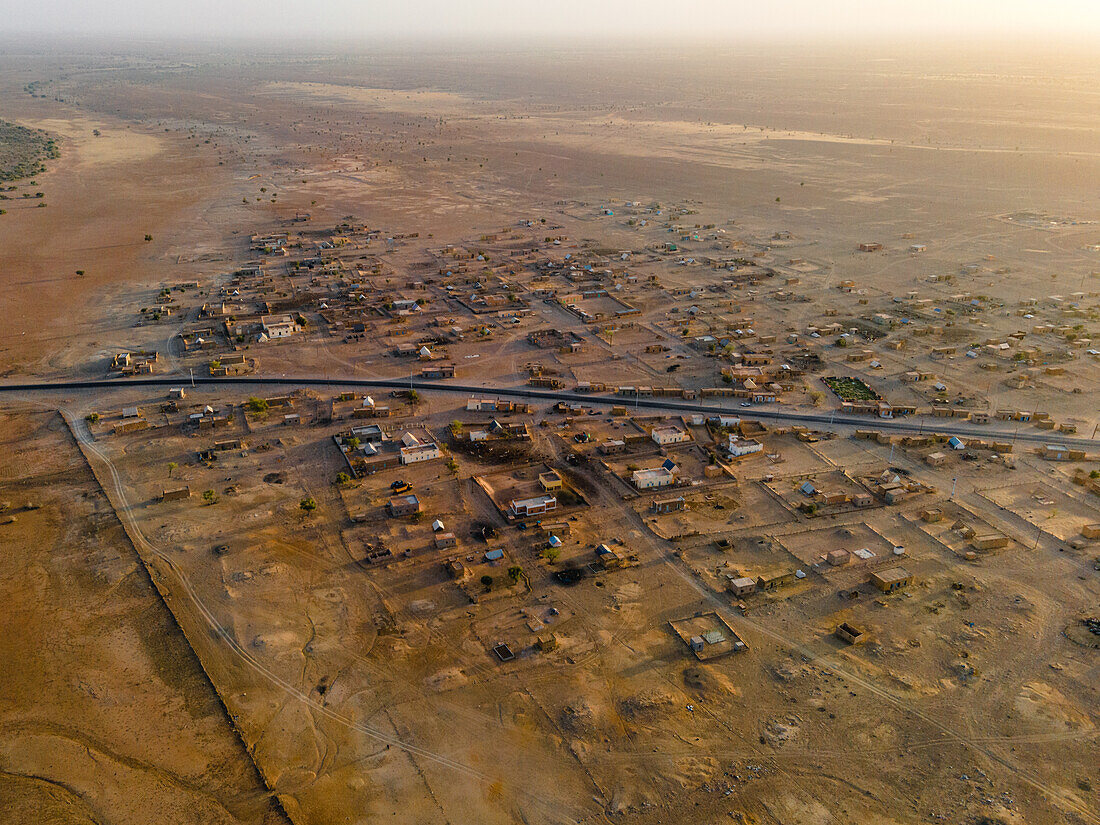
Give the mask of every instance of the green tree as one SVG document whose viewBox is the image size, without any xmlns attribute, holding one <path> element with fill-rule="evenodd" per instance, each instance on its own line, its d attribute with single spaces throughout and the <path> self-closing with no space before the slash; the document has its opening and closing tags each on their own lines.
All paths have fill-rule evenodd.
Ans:
<svg viewBox="0 0 1100 825">
<path fill-rule="evenodd" d="M 85 416 L 85 420 L 90 424 L 96 424 L 100 419 L 100 415 L 96 412 L 92 412 Z"/>
<path fill-rule="evenodd" d="M 517 583 L 523 575 L 523 570 L 521 566 L 517 565 L 514 565 L 508 568 L 508 575 L 513 583 Z"/>
<path fill-rule="evenodd" d="M 492 576 L 485 574 L 480 579 L 481 584 L 487 589 L 485 590 L 491 590 L 494 581 Z"/>
<path fill-rule="evenodd" d="M 248 411 L 257 414 L 262 414 L 267 412 L 269 408 L 268 402 L 264 399 L 256 397 L 250 397 L 246 403 L 245 406 Z"/>
<path fill-rule="evenodd" d="M 202 492 L 202 499 L 206 504 L 211 505 L 218 501 L 218 497 L 214 490 L 209 489 Z"/>
<path fill-rule="evenodd" d="M 545 547 L 540 553 L 540 557 L 552 564 L 557 561 L 560 556 L 560 549 L 555 547 Z"/>
<path fill-rule="evenodd" d="M 410 389 L 408 395 L 408 399 L 410 403 L 414 404 L 418 404 L 420 400 L 420 396 L 417 390 L 413 389 Z"/>
<path fill-rule="evenodd" d="M 347 484 L 350 482 L 351 478 L 347 473 L 343 472 L 339 472 L 335 478 L 335 483 L 342 486 Z"/>
<path fill-rule="evenodd" d="M 299 508 L 307 515 L 309 515 L 318 508 L 318 503 L 311 497 L 300 500 Z"/>
<path fill-rule="evenodd" d="M 353 451 L 359 449 L 361 445 L 361 440 L 357 437 L 353 437 L 347 440 L 348 447 Z"/>
<path fill-rule="evenodd" d="M 167 464 L 168 468 L 168 473 L 169 477 L 172 477 L 173 473 L 179 466 L 177 462 L 171 461 Z"/>
<path fill-rule="evenodd" d="M 153 236 L 152 235 L 148 233 L 144 235 L 144 238 L 145 242 L 149 242 L 153 240 Z"/>
</svg>

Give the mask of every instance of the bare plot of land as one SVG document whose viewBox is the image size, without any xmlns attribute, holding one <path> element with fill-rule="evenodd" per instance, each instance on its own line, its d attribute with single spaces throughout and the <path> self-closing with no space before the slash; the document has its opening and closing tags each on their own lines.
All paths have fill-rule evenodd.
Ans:
<svg viewBox="0 0 1100 825">
<path fill-rule="evenodd" d="M 865 523 L 850 523 L 840 526 L 824 526 L 800 532 L 784 534 L 781 540 L 783 544 L 806 565 L 820 565 L 822 572 L 827 573 L 834 569 L 870 568 L 892 560 L 894 544 Z M 827 555 L 835 551 L 844 551 L 850 556 L 841 564 L 832 569 L 826 559 Z"/>
<path fill-rule="evenodd" d="M 981 491 L 983 496 L 995 504 L 1020 516 L 1036 527 L 1065 541 L 1079 535 L 1083 526 L 1100 522 L 1100 510 L 1089 503 L 1084 494 L 1079 497 L 1069 495 L 1048 485 L 1023 483 L 1004 487 L 989 488 Z"/>
</svg>

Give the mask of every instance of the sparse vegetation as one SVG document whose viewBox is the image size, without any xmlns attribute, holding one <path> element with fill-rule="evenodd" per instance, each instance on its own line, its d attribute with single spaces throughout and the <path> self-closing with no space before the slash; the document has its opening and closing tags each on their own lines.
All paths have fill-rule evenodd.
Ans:
<svg viewBox="0 0 1100 825">
<path fill-rule="evenodd" d="M 0 181 L 15 181 L 30 177 L 46 170 L 44 160 L 60 157 L 60 152 L 56 142 L 41 130 L 30 129 L 7 121 L 0 120 Z"/>
<path fill-rule="evenodd" d="M 830 376 L 822 378 L 822 382 L 839 398 L 844 402 L 879 400 L 880 396 L 863 381 L 858 378 L 850 376 Z"/>
</svg>

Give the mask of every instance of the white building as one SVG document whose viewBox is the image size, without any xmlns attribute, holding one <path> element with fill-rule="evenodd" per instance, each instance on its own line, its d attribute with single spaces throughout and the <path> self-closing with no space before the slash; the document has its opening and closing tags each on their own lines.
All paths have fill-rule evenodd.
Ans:
<svg viewBox="0 0 1100 825">
<path fill-rule="evenodd" d="M 737 427 L 740 423 L 741 419 L 737 416 L 721 415 L 712 416 L 710 420 L 718 425 L 718 426 L 728 428 Z"/>
<path fill-rule="evenodd" d="M 268 339 L 283 338 L 293 335 L 297 330 L 297 326 L 290 315 L 269 315 L 261 317 L 261 324 L 264 334 Z"/>
<path fill-rule="evenodd" d="M 431 443 L 402 447 L 400 451 L 400 459 L 402 464 L 406 465 L 434 459 L 442 458 L 442 453 L 438 445 Z"/>
<path fill-rule="evenodd" d="M 655 427 L 651 432 L 651 437 L 653 441 L 659 445 L 665 445 L 682 443 L 690 440 L 690 436 L 685 432 L 677 427 L 670 425 Z"/>
<path fill-rule="evenodd" d="M 522 517 L 541 514 L 556 509 L 557 505 L 556 497 L 552 495 L 542 495 L 531 498 L 511 501 L 509 507 L 511 517 Z"/>
<path fill-rule="evenodd" d="M 750 454 L 763 451 L 763 444 L 753 439 L 748 439 L 740 438 L 734 435 L 730 435 L 728 441 L 728 450 L 733 457 L 739 457 Z"/>
<path fill-rule="evenodd" d="M 639 470 L 633 473 L 631 479 L 635 487 L 640 490 L 653 489 L 670 486 L 675 483 L 675 476 L 666 466 L 656 468 Z"/>
</svg>

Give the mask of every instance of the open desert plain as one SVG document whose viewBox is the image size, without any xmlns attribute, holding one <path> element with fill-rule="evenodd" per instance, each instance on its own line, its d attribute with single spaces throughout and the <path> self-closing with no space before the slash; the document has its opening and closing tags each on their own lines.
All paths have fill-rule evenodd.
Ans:
<svg viewBox="0 0 1100 825">
<path fill-rule="evenodd" d="M 1098 825 L 1100 816 L 1100 69 L 1094 50 L 915 42 L 828 44 L 551 41 L 317 47 L 21 37 L 0 47 L 0 821 L 70 823 L 525 823 Z"/>
</svg>

